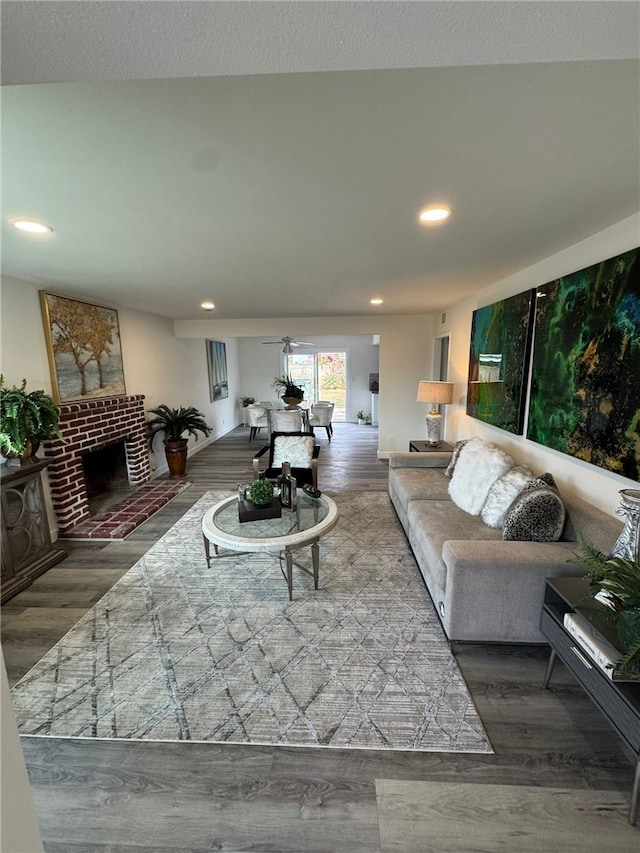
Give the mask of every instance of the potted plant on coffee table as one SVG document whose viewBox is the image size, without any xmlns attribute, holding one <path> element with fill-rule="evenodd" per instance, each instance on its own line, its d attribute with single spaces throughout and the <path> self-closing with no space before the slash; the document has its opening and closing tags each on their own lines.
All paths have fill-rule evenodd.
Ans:
<svg viewBox="0 0 640 853">
<path fill-rule="evenodd" d="M 5 387 L 4 377 L 0 375 L 0 453 L 7 459 L 14 460 L 33 459 L 41 442 L 56 437 L 61 438 L 59 415 L 59 410 L 52 397 L 43 390 L 26 391 L 26 379 L 23 379 L 21 386 Z"/>
<path fill-rule="evenodd" d="M 281 399 L 288 405 L 297 405 L 304 399 L 304 389 L 295 383 L 291 376 L 285 374 L 280 377 L 275 377 L 272 386 L 276 390 L 281 392 Z"/>
<path fill-rule="evenodd" d="M 205 422 L 203 413 L 192 407 L 171 408 L 165 404 L 161 405 L 149 411 L 157 417 L 147 422 L 147 432 L 151 446 L 156 434 L 160 432 L 164 434 L 164 440 L 165 454 L 171 478 L 184 476 L 186 470 L 188 438 L 185 434 L 194 436 L 198 440 L 198 431 L 206 437 L 213 431 Z"/>
</svg>

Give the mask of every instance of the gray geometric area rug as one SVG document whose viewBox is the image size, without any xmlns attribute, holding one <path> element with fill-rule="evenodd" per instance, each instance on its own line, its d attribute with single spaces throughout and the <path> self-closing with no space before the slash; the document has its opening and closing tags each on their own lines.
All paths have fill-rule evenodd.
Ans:
<svg viewBox="0 0 640 853">
<path fill-rule="evenodd" d="M 205 511 L 229 493 L 210 492 L 203 496 L 13 688 L 13 701 L 21 734 L 69 737 L 175 740 L 455 752 L 493 752 L 386 492 L 353 492 L 334 495 L 341 516 L 337 525 L 320 543 L 320 588 L 315 592 L 312 578 L 294 567 L 294 598 L 290 603 L 276 555 L 265 554 L 235 555 L 206 563 L 200 525 Z M 298 562 L 310 566 L 309 548 L 296 552 Z"/>
</svg>

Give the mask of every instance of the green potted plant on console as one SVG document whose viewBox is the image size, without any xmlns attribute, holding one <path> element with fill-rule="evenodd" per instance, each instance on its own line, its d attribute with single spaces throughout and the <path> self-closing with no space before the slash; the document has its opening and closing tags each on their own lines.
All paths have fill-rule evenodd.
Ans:
<svg viewBox="0 0 640 853">
<path fill-rule="evenodd" d="M 0 375 L 0 452 L 5 458 L 18 460 L 34 458 L 41 441 L 49 440 L 55 437 L 61 438 L 59 414 L 59 410 L 52 397 L 43 390 L 26 391 L 26 379 L 23 379 L 21 386 L 5 387 L 4 377 Z"/>
<path fill-rule="evenodd" d="M 156 434 L 160 432 L 164 434 L 164 440 L 165 454 L 171 478 L 184 476 L 186 470 L 188 437 L 184 434 L 195 436 L 196 442 L 200 431 L 206 438 L 212 431 L 205 421 L 203 413 L 192 407 L 171 408 L 164 403 L 156 408 L 150 410 L 156 417 L 147 422 L 147 432 L 151 446 Z"/>
</svg>

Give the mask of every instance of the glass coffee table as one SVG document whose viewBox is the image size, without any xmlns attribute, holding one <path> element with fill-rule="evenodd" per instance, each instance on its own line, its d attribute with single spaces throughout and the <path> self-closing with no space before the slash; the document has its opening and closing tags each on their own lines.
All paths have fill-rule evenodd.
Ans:
<svg viewBox="0 0 640 853">
<path fill-rule="evenodd" d="M 339 515 L 337 506 L 331 498 L 324 495 L 316 499 L 310 498 L 299 489 L 294 510 L 283 510 L 280 518 L 240 523 L 238 516 L 238 498 L 234 496 L 221 501 L 208 510 L 202 521 L 202 528 L 207 566 L 211 566 L 210 544 L 214 545 L 215 559 L 230 555 L 218 553 L 220 547 L 234 553 L 271 553 L 279 555 L 281 571 L 287 582 L 289 600 L 292 600 L 293 564 L 313 577 L 314 589 L 318 590 L 319 570 L 319 539 L 336 525 Z M 312 571 L 294 561 L 292 552 L 310 545 L 312 560 Z M 286 573 L 282 566 L 283 556 L 286 564 Z"/>
</svg>

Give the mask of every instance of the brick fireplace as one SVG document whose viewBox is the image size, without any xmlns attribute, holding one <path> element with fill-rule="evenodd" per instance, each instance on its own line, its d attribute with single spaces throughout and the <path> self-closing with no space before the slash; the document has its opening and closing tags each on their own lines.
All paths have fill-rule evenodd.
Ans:
<svg viewBox="0 0 640 853">
<path fill-rule="evenodd" d="M 45 456 L 50 462 L 48 469 L 52 499 L 61 537 L 91 516 L 82 460 L 84 454 L 110 446 L 119 442 L 124 442 L 127 475 L 129 486 L 136 487 L 150 480 L 150 467 L 146 436 L 144 405 L 144 395 L 134 395 L 61 404 L 60 409 L 61 430 L 64 441 L 56 439 L 46 443 Z"/>
</svg>

